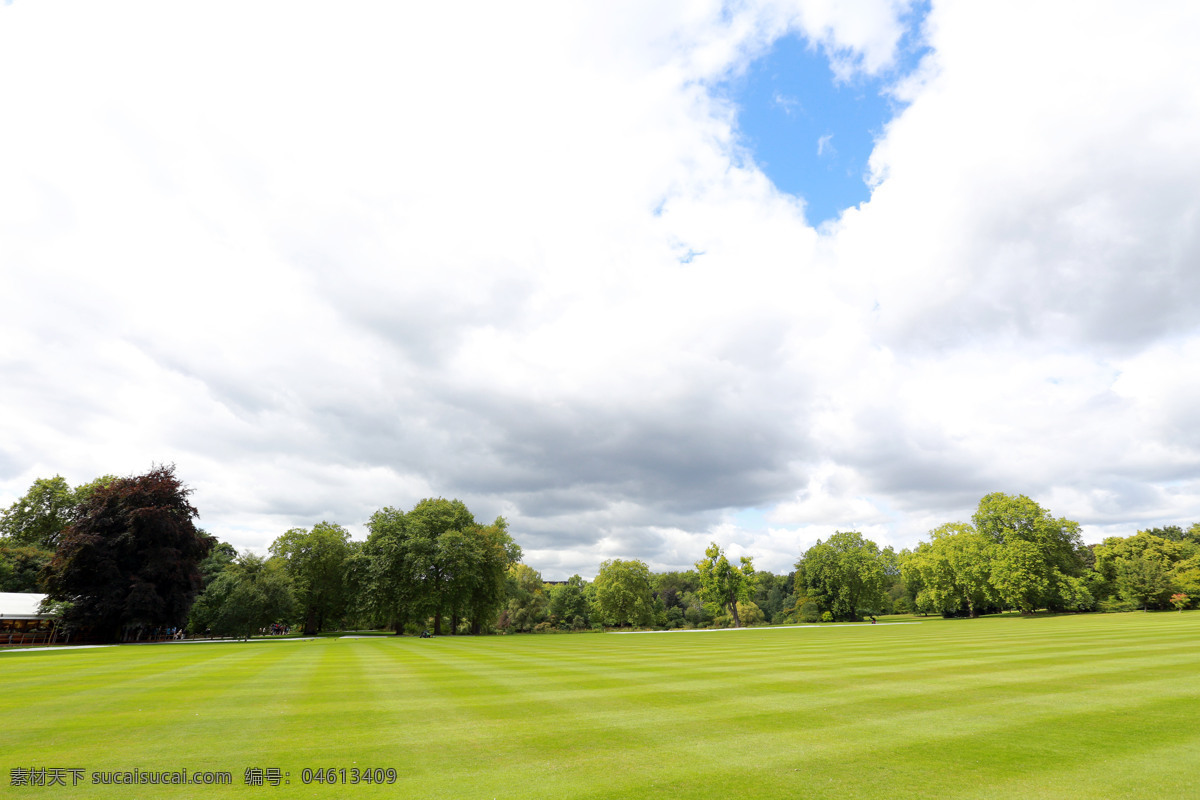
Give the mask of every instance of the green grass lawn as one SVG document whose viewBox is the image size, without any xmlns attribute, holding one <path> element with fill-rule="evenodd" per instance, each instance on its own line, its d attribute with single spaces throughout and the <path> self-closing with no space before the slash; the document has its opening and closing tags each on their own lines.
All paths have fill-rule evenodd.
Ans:
<svg viewBox="0 0 1200 800">
<path fill-rule="evenodd" d="M 656 634 L 350 639 L 138 646 L 55 652 L 0 653 L 0 796 L 181 798 L 262 797 L 543 798 L 887 797 L 892 798 L 1200 798 L 1200 612 L 923 621 L 914 624 Z M 91 786 L 92 771 L 179 769 L 233 772 L 234 786 Z M 302 769 L 394 767 L 398 781 L 392 786 L 302 784 Z M 84 768 L 85 781 L 75 788 L 11 787 L 10 770 L 17 767 Z M 247 767 L 278 768 L 291 775 L 287 786 L 243 786 Z"/>
</svg>

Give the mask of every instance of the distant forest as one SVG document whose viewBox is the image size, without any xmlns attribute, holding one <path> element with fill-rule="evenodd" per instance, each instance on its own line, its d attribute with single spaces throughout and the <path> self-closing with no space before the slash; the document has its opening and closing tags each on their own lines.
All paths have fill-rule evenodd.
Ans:
<svg viewBox="0 0 1200 800">
<path fill-rule="evenodd" d="M 1055 517 L 1029 497 L 993 493 L 982 498 L 970 522 L 943 523 L 913 550 L 882 549 L 856 531 L 837 532 L 798 555 L 794 571 L 784 575 L 755 571 L 751 557 L 732 563 L 714 542 L 690 570 L 655 573 L 638 559 L 604 561 L 590 583 L 576 574 L 566 581 L 547 582 L 527 564 L 503 517 L 481 524 L 460 500 L 426 498 L 407 511 L 385 506 L 370 516 L 366 541 L 354 541 L 343 526 L 325 521 L 281 533 L 265 557 L 237 549 L 193 525 L 198 513 L 172 467 L 162 465 L 139 477 L 106 476 L 73 488 L 61 476 L 36 480 L 24 496 L 0 514 L 0 592 L 44 592 L 61 629 L 113 642 L 164 630 L 192 635 L 249 636 L 270 632 L 375 629 L 431 635 L 602 630 L 608 626 L 671 629 L 863 620 L 893 613 L 973 617 L 1007 610 L 1065 612 L 1189 609 L 1200 599 L 1200 524 L 1155 528 L 1085 546 L 1075 521 Z"/>
</svg>

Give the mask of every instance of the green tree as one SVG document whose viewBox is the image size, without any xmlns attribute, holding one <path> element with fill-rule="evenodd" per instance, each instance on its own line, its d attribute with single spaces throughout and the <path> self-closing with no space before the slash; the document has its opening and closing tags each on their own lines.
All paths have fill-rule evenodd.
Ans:
<svg viewBox="0 0 1200 800">
<path fill-rule="evenodd" d="M 209 586 L 217 576 L 232 564 L 238 556 L 237 550 L 229 543 L 221 541 L 215 541 L 209 553 L 201 562 L 199 566 L 204 588 Z"/>
<path fill-rule="evenodd" d="M 479 632 L 505 602 L 504 583 L 508 567 L 520 557 L 520 548 L 513 540 L 502 517 L 489 526 L 479 526 L 463 503 L 438 498 L 421 500 L 408 514 L 389 507 L 376 511 L 368 524 L 370 533 L 362 555 L 369 563 L 370 611 L 391 621 L 399 634 L 408 623 L 423 624 L 432 617 L 435 633 L 440 634 L 444 617 L 449 616 L 455 629 L 460 617 L 471 620 L 472 632 Z"/>
<path fill-rule="evenodd" d="M 119 476 L 107 474 L 99 477 L 85 484 L 82 484 L 74 488 L 74 497 L 77 505 L 82 504 L 88 500 L 94 492 L 101 489 L 110 487 L 114 482 L 120 480 Z"/>
<path fill-rule="evenodd" d="M 1151 606 L 1158 608 L 1165 607 L 1169 600 L 1172 588 L 1170 580 L 1170 564 L 1166 558 L 1153 552 L 1144 552 L 1118 561 L 1116 567 L 1116 583 L 1121 596 L 1128 601 L 1141 606 L 1147 612 Z"/>
<path fill-rule="evenodd" d="M 351 598 L 347 589 L 347 563 L 351 553 L 349 532 L 339 525 L 322 521 L 309 530 L 298 528 L 291 529 L 276 539 L 270 547 L 271 554 L 281 559 L 292 580 L 304 622 L 303 631 L 307 636 L 325 629 L 327 622 L 340 620 L 345 614 Z"/>
<path fill-rule="evenodd" d="M 246 552 L 219 574 L 197 599 L 190 613 L 189 628 L 193 634 L 209 632 L 224 636 L 250 638 L 254 633 L 271 624 L 291 619 L 297 608 L 292 581 L 282 560 L 277 558 L 267 559 Z"/>
<path fill-rule="evenodd" d="M 1036 608 L 1060 609 L 1070 607 L 1075 600 L 1072 589 L 1076 584 L 1067 578 L 1080 578 L 1084 573 L 1086 549 L 1082 542 L 1078 523 L 1064 518 L 1053 518 L 1048 511 L 1026 496 L 992 493 L 982 498 L 973 519 L 975 530 L 997 546 L 995 570 L 1003 572 L 1004 589 L 1000 589 L 998 577 L 994 583 L 1002 597 L 1026 613 Z M 1023 586 L 1015 582 L 1025 580 Z"/>
<path fill-rule="evenodd" d="M 1151 528 L 1138 532 L 1156 536 L 1174 542 L 1185 543 L 1189 542 L 1200 543 L 1200 523 L 1192 525 L 1186 532 L 1181 526 L 1171 525 Z"/>
<path fill-rule="evenodd" d="M 57 475 L 50 479 L 36 479 L 26 494 L 0 514 L 0 541 L 7 540 L 11 545 L 34 547 L 52 552 L 56 549 L 62 533 L 71 521 L 77 502 L 75 493 L 64 478 Z"/>
<path fill-rule="evenodd" d="M 345 574 L 347 599 L 345 624 L 348 629 L 363 629 L 384 627 L 387 622 L 376 616 L 371 599 L 372 588 L 371 581 L 371 560 L 368 555 L 365 542 L 352 540 L 349 544 L 349 553 L 346 560 Z"/>
<path fill-rule="evenodd" d="M 689 591 L 684 593 L 680 598 L 681 607 L 683 612 L 683 618 L 687 626 L 694 628 L 708 627 L 715 619 L 703 601 L 697 590 L 696 592 Z"/>
<path fill-rule="evenodd" d="M 733 622 L 734 627 L 741 627 L 741 620 L 738 607 L 739 603 L 749 603 L 755 584 L 755 574 L 751 559 L 743 556 L 738 567 L 732 565 L 719 547 L 714 542 L 705 550 L 705 558 L 697 562 L 695 566 L 700 578 L 700 594 L 704 601 L 719 610 L 728 610 Z"/>
<path fill-rule="evenodd" d="M 697 594 L 700 585 L 698 573 L 694 570 L 657 573 L 652 575 L 652 590 L 654 595 L 662 600 L 669 627 L 683 627 L 688 607 L 687 596 Z"/>
<path fill-rule="evenodd" d="M 1194 598 L 1200 596 L 1200 555 L 1178 562 L 1172 570 L 1170 575 L 1171 585 L 1180 591 Z"/>
<path fill-rule="evenodd" d="M 1030 613 L 1038 608 L 1045 607 L 1050 585 L 1045 562 L 1036 544 L 1022 539 L 1014 539 L 1006 544 L 999 552 L 992 566 L 993 584 L 1000 597 L 1007 605 L 1018 609 L 1023 613 Z"/>
<path fill-rule="evenodd" d="M 695 569 L 690 570 L 655 573 L 652 577 L 652 588 L 655 593 L 664 596 L 667 605 L 671 606 L 670 596 L 680 597 L 687 592 L 698 592 L 700 587 L 699 575 Z"/>
<path fill-rule="evenodd" d="M 71 522 L 79 505 L 99 486 L 108 484 L 116 479 L 112 476 L 106 476 L 74 489 L 59 475 L 53 478 L 35 480 L 25 495 L 0 513 L 0 591 L 27 592 L 42 592 L 46 570 L 60 541 L 63 532 Z"/>
<path fill-rule="evenodd" d="M 359 595 L 360 610 L 382 624 L 393 628 L 398 635 L 403 633 L 407 624 L 416 618 L 414 581 L 409 580 L 406 547 L 408 536 L 404 511 L 391 507 L 386 507 L 374 512 L 367 525 L 369 533 L 360 557 L 352 568 L 368 588 Z"/>
<path fill-rule="evenodd" d="M 61 621 L 68 628 L 90 629 L 98 638 L 117 641 L 124 627 L 182 625 L 203 582 L 198 567 L 213 545 L 213 539 L 195 528 L 193 520 L 199 513 L 186 501 L 191 491 L 176 478 L 173 467 L 160 466 L 141 476 L 118 479 L 93 491 L 77 509 L 73 521 L 64 532 L 47 572 L 46 587 L 51 600 L 69 603 Z"/>
<path fill-rule="evenodd" d="M 755 586 L 752 600 L 761 610 L 766 622 L 779 622 L 782 618 L 785 599 L 788 593 L 786 576 L 777 575 L 767 572 L 755 572 Z"/>
<path fill-rule="evenodd" d="M 936 547 L 933 543 L 920 542 L 905 563 L 904 569 L 909 584 L 917 587 L 914 606 L 920 612 L 925 614 L 938 613 L 945 615 L 950 614 L 958 607 L 959 600 L 952 567 L 944 549 Z"/>
<path fill-rule="evenodd" d="M 936 607 L 937 596 L 931 598 L 925 583 L 926 567 L 923 562 L 923 558 L 932 545 L 926 542 L 920 542 L 914 550 L 902 550 L 898 557 L 902 582 L 904 589 L 903 605 L 911 612 L 921 614 L 940 613 L 941 609 Z M 898 601 L 894 601 L 895 608 Z"/>
<path fill-rule="evenodd" d="M 650 572 L 646 564 L 639 560 L 627 560 L 611 559 L 603 562 L 593 585 L 595 593 L 598 616 L 609 624 L 641 626 L 650 625 L 653 606 Z"/>
<path fill-rule="evenodd" d="M 48 479 L 37 479 L 24 496 L 0 513 L 0 542 L 15 546 L 32 546 L 40 549 L 53 551 L 57 545 L 58 538 L 69 523 L 74 507 L 74 496 L 68 483 L 60 476 Z"/>
<path fill-rule="evenodd" d="M 510 558 L 520 558 L 520 551 L 507 532 L 507 524 L 501 516 L 490 526 L 475 525 L 464 530 L 451 530 L 438 537 L 435 550 L 441 578 L 441 592 L 439 601 L 451 621 L 450 632 L 457 632 L 462 620 L 469 620 L 471 633 L 478 634 L 494 620 L 506 597 L 506 574 L 511 564 Z"/>
<path fill-rule="evenodd" d="M 65 479 L 57 475 L 50 479 L 36 479 L 25 495 L 0 513 L 0 544 L 35 547 L 52 553 L 57 547 L 63 532 L 73 520 L 77 508 L 97 489 L 109 485 L 118 478 L 107 474 L 91 482 L 72 489 Z"/>
<path fill-rule="evenodd" d="M 477 635 L 494 622 L 506 599 L 507 575 L 509 568 L 520 562 L 522 551 L 508 532 L 508 525 L 504 518 L 498 516 L 491 525 L 477 529 L 476 554 L 473 566 L 474 571 L 466 613 L 471 621 L 471 632 Z"/>
<path fill-rule="evenodd" d="M 449 501 L 440 498 L 421 500 L 407 515 L 408 527 L 411 535 L 408 551 L 411 569 L 410 576 L 418 584 L 418 594 L 425 615 L 434 617 L 434 634 L 442 634 L 442 620 L 447 614 L 454 591 L 454 579 L 461 577 L 447 557 L 447 543 L 439 540 L 448 533 L 464 531 L 475 527 L 475 520 L 464 504 L 457 500 Z"/>
<path fill-rule="evenodd" d="M 428 498 L 420 501 L 407 514 L 391 508 L 380 509 L 367 524 L 372 533 L 368 540 L 377 559 L 375 591 L 395 609 L 395 616 L 398 622 L 397 633 L 402 633 L 404 622 L 413 621 L 422 624 L 433 616 L 435 634 L 441 634 L 441 621 L 446 609 L 448 575 L 436 540 L 447 532 L 475 526 L 474 518 L 464 504 L 457 500 L 452 501 Z"/>
<path fill-rule="evenodd" d="M 904 596 L 906 592 L 905 584 L 900 566 L 900 557 L 890 545 L 882 549 L 881 556 L 884 567 L 884 594 L 881 609 L 883 613 L 895 613 L 895 601 Z M 906 610 L 906 603 L 901 603 L 902 610 Z"/>
<path fill-rule="evenodd" d="M 1065 610 L 1078 611 L 1084 611 L 1093 610 L 1095 606 L 1095 599 L 1090 590 L 1086 577 L 1079 577 L 1060 574 L 1056 576 L 1057 585 L 1055 590 L 1062 603 Z"/>
<path fill-rule="evenodd" d="M 552 619 L 557 621 L 560 627 L 582 628 L 588 624 L 589 612 L 586 590 L 586 582 L 576 573 L 566 583 L 553 586 L 550 591 L 549 612 Z"/>
<path fill-rule="evenodd" d="M 857 532 L 845 532 L 837 531 L 826 542 L 819 541 L 805 553 L 797 564 L 798 575 L 803 575 L 809 597 L 822 612 L 828 612 L 836 620 L 858 620 L 861 611 L 875 613 L 883 603 L 886 566 L 884 558 L 877 545 Z"/>
<path fill-rule="evenodd" d="M 508 598 L 501 624 L 502 628 L 524 632 L 528 632 L 547 619 L 550 599 L 547 593 L 545 584 L 539 572 L 526 564 L 519 563 L 509 567 L 507 579 L 507 592 Z"/>
<path fill-rule="evenodd" d="M 12 592 L 39 593 L 43 591 L 42 576 L 53 557 L 53 552 L 37 547 L 8 544 L 0 544 L 0 592 Z"/>
<path fill-rule="evenodd" d="M 970 617 L 978 617 L 980 608 L 997 601 L 991 579 L 991 570 L 995 547 L 992 541 L 975 531 L 972 526 L 962 523 L 947 523 L 930 532 L 931 543 L 920 545 L 911 557 L 910 569 L 915 568 L 919 574 L 920 594 L 917 605 L 924 609 L 952 615 L 964 609 Z"/>
<path fill-rule="evenodd" d="M 1109 579 L 1115 579 L 1117 562 L 1139 556 L 1150 556 L 1173 564 L 1185 558 L 1190 551 L 1186 544 L 1157 535 L 1151 531 L 1140 531 L 1134 535 L 1127 537 L 1109 537 L 1094 548 L 1095 569 Z"/>
<path fill-rule="evenodd" d="M 1170 591 L 1183 588 L 1189 583 L 1189 570 L 1200 565 L 1200 550 L 1176 526 L 1141 531 L 1130 537 L 1109 537 L 1093 548 L 1096 572 L 1103 592 L 1117 594 L 1128 602 L 1147 608 L 1166 608 Z M 1158 535 L 1164 532 L 1174 538 Z"/>
<path fill-rule="evenodd" d="M 747 601 L 743 602 L 739 601 L 737 605 L 740 620 L 749 626 L 760 625 L 767 622 L 765 615 L 758 605 L 752 601 Z"/>
</svg>

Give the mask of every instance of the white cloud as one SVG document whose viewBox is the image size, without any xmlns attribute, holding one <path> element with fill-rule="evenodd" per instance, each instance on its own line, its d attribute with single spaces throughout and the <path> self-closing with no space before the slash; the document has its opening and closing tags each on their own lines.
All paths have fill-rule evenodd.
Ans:
<svg viewBox="0 0 1200 800">
<path fill-rule="evenodd" d="M 803 199 L 781 195 L 738 148 L 732 108 L 706 90 L 797 29 L 830 54 L 841 79 L 893 66 L 907 3 L 718 4 L 501 7 L 287 4 L 16 4 L 0 9 L 0 75 L 6 124 L 0 138 L 0 505 L 22 494 L 34 478 L 61 472 L 73 483 L 175 461 L 211 532 L 260 550 L 286 528 L 327 519 L 357 528 L 379 505 L 410 505 L 424 495 L 461 496 L 481 518 L 506 514 L 531 563 L 550 577 L 592 573 L 604 557 L 644 557 L 658 568 L 690 565 L 713 537 L 777 571 L 834 528 L 856 527 L 883 544 L 905 545 L 941 521 L 963 518 L 986 491 L 1023 491 L 1100 532 L 1200 517 L 1193 369 L 1197 348 L 1200 93 L 1194 83 L 1196 12 L 1189 6 L 1095 5 L 1086 16 L 1051 6 L 935 5 L 928 18 L 929 58 L 896 93 L 911 104 L 887 128 L 872 157 L 873 198 L 819 234 L 804 223 Z M 728 515 L 748 506 L 768 510 L 763 530 L 743 530 Z"/>
</svg>

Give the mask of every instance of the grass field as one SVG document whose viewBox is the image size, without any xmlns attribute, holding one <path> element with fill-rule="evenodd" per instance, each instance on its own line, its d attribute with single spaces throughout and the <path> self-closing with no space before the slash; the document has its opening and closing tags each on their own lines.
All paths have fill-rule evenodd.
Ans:
<svg viewBox="0 0 1200 800">
<path fill-rule="evenodd" d="M 0 652 L 0 796 L 181 798 L 262 797 L 541 798 L 785 798 L 1145 798 L 1200 797 L 1200 612 L 923 621 L 919 623 L 662 634 L 355 639 L 137 646 L 55 652 Z M 93 771 L 231 771 L 234 786 L 92 786 Z M 395 767 L 394 786 L 303 784 L 302 770 Z M 12 787 L 12 768 L 85 769 L 77 787 Z M 291 784 L 258 788 L 242 785 L 246 768 L 280 768 Z"/>
</svg>

